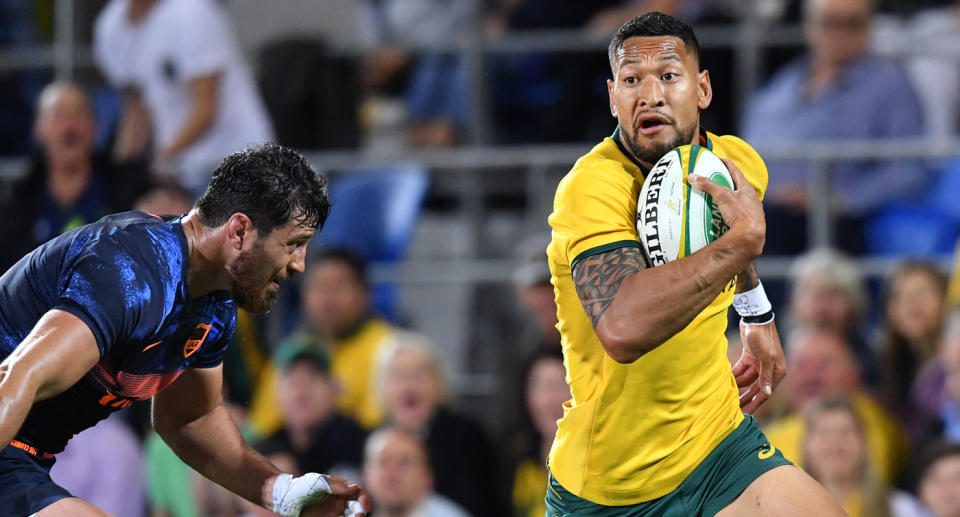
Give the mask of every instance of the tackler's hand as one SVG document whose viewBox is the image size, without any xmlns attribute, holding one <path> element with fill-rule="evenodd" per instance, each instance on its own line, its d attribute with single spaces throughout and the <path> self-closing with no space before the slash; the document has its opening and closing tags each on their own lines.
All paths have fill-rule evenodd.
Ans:
<svg viewBox="0 0 960 517">
<path fill-rule="evenodd" d="M 369 499 L 360 487 L 336 476 L 332 476 L 313 473 L 308 473 L 295 479 L 290 474 L 281 474 L 275 481 L 273 492 L 273 511 L 287 517 L 362 517 L 372 508 Z"/>
</svg>

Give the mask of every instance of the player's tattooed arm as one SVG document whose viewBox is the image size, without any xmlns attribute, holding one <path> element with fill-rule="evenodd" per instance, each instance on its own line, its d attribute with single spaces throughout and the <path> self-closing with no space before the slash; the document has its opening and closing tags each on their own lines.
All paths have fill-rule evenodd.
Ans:
<svg viewBox="0 0 960 517">
<path fill-rule="evenodd" d="M 759 277 L 756 268 L 755 262 L 751 261 L 749 265 L 742 271 L 738 274 L 735 293 L 740 294 L 751 290 L 759 285 Z"/>
<path fill-rule="evenodd" d="M 640 249 L 635 247 L 622 247 L 613 250 L 587 257 L 574 266 L 572 275 L 577 293 L 586 312 L 594 328 L 596 328 L 601 316 L 612 303 L 620 289 L 622 282 L 630 276 L 648 267 L 645 259 Z"/>
</svg>

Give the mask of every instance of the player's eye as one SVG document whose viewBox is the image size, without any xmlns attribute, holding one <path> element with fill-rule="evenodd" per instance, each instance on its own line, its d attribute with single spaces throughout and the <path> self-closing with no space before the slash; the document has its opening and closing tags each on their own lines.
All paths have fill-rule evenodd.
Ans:
<svg viewBox="0 0 960 517">
<path fill-rule="evenodd" d="M 677 76 L 676 74 L 668 72 L 669 73 L 664 73 L 661 78 L 665 81 L 670 81 L 674 80 Z"/>
<path fill-rule="evenodd" d="M 637 77 L 635 76 L 629 76 L 625 78 L 625 82 L 628 84 L 632 85 L 637 83 L 638 81 Z"/>
</svg>

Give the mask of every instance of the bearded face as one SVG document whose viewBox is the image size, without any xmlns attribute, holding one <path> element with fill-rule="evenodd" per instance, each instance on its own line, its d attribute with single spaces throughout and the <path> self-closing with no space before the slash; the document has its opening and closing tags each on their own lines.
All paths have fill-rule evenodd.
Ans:
<svg viewBox="0 0 960 517">
<path fill-rule="evenodd" d="M 278 297 L 278 283 L 277 278 L 280 273 L 271 263 L 270 258 L 266 252 L 262 243 L 258 241 L 251 249 L 242 251 L 237 257 L 235 261 L 227 267 L 232 277 L 231 291 L 234 299 L 239 307 L 251 313 L 257 314 L 269 312 Z"/>
<path fill-rule="evenodd" d="M 678 127 L 674 119 L 672 135 L 665 140 L 651 140 L 645 143 L 641 143 L 640 136 L 637 131 L 625 131 L 621 127 L 621 133 L 624 137 L 623 142 L 631 152 L 635 156 L 642 162 L 653 164 L 670 151 L 677 147 L 690 144 L 693 140 L 697 129 L 697 122 L 695 121 L 686 127 Z"/>
</svg>

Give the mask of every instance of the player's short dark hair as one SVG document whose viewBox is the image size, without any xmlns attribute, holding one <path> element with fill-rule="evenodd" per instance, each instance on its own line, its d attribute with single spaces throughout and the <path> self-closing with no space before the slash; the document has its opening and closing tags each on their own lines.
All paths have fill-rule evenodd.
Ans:
<svg viewBox="0 0 960 517">
<path fill-rule="evenodd" d="M 353 275 L 355 280 L 365 288 L 369 288 L 369 280 L 366 261 L 358 254 L 348 249 L 344 248 L 330 247 L 332 248 L 323 248 L 310 257 L 310 266 L 316 266 L 322 264 L 331 262 L 341 264 L 347 267 Z"/>
<path fill-rule="evenodd" d="M 608 48 L 608 57 L 610 62 L 611 70 L 615 70 L 617 52 L 622 48 L 626 40 L 635 37 L 649 37 L 672 36 L 676 37 L 683 41 L 688 51 L 699 61 L 700 46 L 692 26 L 681 20 L 660 12 L 653 11 L 631 19 L 621 25 L 615 33 Z"/>
<path fill-rule="evenodd" d="M 292 222 L 319 229 L 323 226 L 330 210 L 325 177 L 318 174 L 302 156 L 294 150 L 271 143 L 267 143 L 228 155 L 216 169 L 206 190 L 196 203 L 200 219 L 206 226 L 221 227 L 234 213 L 242 213 L 249 217 L 258 232 L 268 234 L 276 227 Z"/>
</svg>

